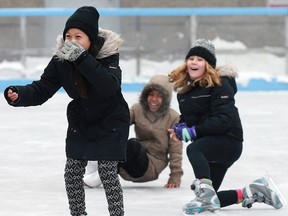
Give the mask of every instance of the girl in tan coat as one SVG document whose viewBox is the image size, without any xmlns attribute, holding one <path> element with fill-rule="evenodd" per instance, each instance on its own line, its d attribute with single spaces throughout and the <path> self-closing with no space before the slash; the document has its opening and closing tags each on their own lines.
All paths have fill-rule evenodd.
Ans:
<svg viewBox="0 0 288 216">
<path fill-rule="evenodd" d="M 174 110 L 170 108 L 171 97 L 172 93 L 172 86 L 168 81 L 168 77 L 164 75 L 155 75 L 145 87 L 142 91 L 139 99 L 139 103 L 135 103 L 130 109 L 130 124 L 134 125 L 136 137 L 129 139 L 127 143 L 126 160 L 124 163 L 119 163 L 119 173 L 122 178 L 128 181 L 137 182 L 146 182 L 156 180 L 164 169 L 169 165 L 170 173 L 167 183 L 163 187 L 170 188 L 178 188 L 181 182 L 181 178 L 183 174 L 182 165 L 182 141 L 175 141 L 169 138 L 168 129 L 173 127 L 175 123 L 179 122 L 179 114 Z M 85 184 L 90 187 L 98 187 L 101 183 L 97 171 L 83 177 Z M 86 169 L 86 173 L 90 169 L 96 169 L 95 164 L 89 163 Z"/>
<path fill-rule="evenodd" d="M 170 107 L 172 88 L 168 81 L 168 77 L 164 75 L 155 75 L 144 88 L 141 93 L 139 103 L 134 104 L 130 109 L 130 117 L 131 125 L 134 124 L 136 137 L 128 140 L 127 145 L 127 159 L 125 163 L 120 163 L 120 168 L 119 173 L 122 178 L 129 181 L 138 182 L 146 182 L 158 179 L 159 175 L 169 164 L 170 172 L 169 178 L 164 187 L 169 188 L 176 188 L 180 186 L 181 180 L 181 176 L 183 175 L 182 164 L 182 142 L 177 142 L 169 138 L 169 134 L 167 129 L 171 128 L 175 123 L 179 122 L 179 114 Z"/>
</svg>

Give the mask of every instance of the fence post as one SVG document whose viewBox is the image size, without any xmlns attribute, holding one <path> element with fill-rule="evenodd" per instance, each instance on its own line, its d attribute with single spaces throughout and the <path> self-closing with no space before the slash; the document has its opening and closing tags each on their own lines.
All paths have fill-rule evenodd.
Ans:
<svg viewBox="0 0 288 216">
<path fill-rule="evenodd" d="M 288 16 L 286 16 L 285 19 L 285 54 L 286 58 L 285 65 L 285 73 L 288 74 Z"/>
<path fill-rule="evenodd" d="M 192 15 L 191 17 L 190 15 L 190 47 L 192 47 L 192 43 L 197 39 L 197 20 L 196 15 Z"/>
<path fill-rule="evenodd" d="M 21 49 L 21 62 L 24 66 L 25 68 L 26 66 L 26 58 L 27 42 L 27 35 L 26 22 L 26 18 L 25 16 L 21 16 L 20 19 L 20 33 Z"/>
<path fill-rule="evenodd" d="M 137 16 L 136 19 L 136 31 L 137 41 L 136 58 L 136 76 L 139 76 L 141 73 L 141 50 L 140 46 L 141 42 L 140 39 L 141 35 L 140 28 L 140 16 Z"/>
</svg>

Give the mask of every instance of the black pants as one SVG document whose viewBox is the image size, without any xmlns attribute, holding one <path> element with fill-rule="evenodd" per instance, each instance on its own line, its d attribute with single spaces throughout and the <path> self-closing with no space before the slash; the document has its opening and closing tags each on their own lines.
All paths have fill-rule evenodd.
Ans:
<svg viewBox="0 0 288 216">
<path fill-rule="evenodd" d="M 119 166 L 123 168 L 130 176 L 134 178 L 138 178 L 143 176 L 147 170 L 149 162 L 149 161 L 146 150 L 136 138 L 132 138 L 127 141 L 127 145 L 126 160 L 124 163 L 119 163 Z"/>
<path fill-rule="evenodd" d="M 192 166 L 194 171 L 195 177 L 199 179 L 206 178 L 212 180 L 215 191 L 217 191 L 221 185 L 226 173 L 228 169 L 234 162 L 238 160 L 241 155 L 242 151 L 242 141 L 226 136 L 208 136 L 199 139 L 191 143 L 187 148 L 187 155 Z M 222 207 L 236 203 L 237 203 L 237 192 L 233 190 L 234 191 L 225 191 L 217 193 Z"/>
<path fill-rule="evenodd" d="M 78 160 L 67 158 L 64 175 L 67 195 L 68 197 L 70 213 L 73 216 L 87 215 L 86 211 L 85 200 L 85 194 L 83 180 L 83 176 L 85 172 L 85 168 L 87 164 L 87 161 Z M 102 160 L 98 162 L 98 172 L 104 188 L 108 205 L 108 209 L 111 216 L 124 216 L 123 193 L 122 189 L 117 172 L 118 161 L 106 161 Z"/>
</svg>

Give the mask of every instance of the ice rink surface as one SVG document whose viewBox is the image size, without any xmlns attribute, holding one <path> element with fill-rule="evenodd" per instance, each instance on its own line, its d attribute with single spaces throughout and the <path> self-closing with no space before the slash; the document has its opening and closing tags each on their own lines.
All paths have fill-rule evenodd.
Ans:
<svg viewBox="0 0 288 216">
<path fill-rule="evenodd" d="M 63 93 L 58 93 L 44 105 L 36 107 L 16 108 L 8 106 L 3 97 L 0 97 L 0 178 L 0 216 L 69 216 L 68 204 L 64 184 L 65 146 L 65 136 L 67 124 L 66 119 L 66 106 L 70 99 Z M 267 172 L 271 175 L 286 198 L 288 198 L 288 115 L 287 111 L 288 103 L 288 92 L 267 92 L 238 92 L 236 99 L 236 104 L 239 110 L 244 130 L 244 148 L 241 158 L 230 168 L 220 189 L 224 190 L 242 188 L 255 179 L 262 176 Z M 125 216 L 181 216 L 181 207 L 195 197 L 193 193 L 189 188 L 194 178 L 191 166 L 188 162 L 184 148 L 183 163 L 184 174 L 180 189 L 168 189 L 162 188 L 168 179 L 169 169 L 165 170 L 157 181 L 138 184 L 125 181 L 121 179 L 124 193 L 125 209 Z M 271 207 L 263 204 L 256 204 L 250 209 L 244 209 L 239 205 L 235 205 L 222 209 L 218 214 L 200 214 L 207 215 L 272 216 L 270 215 L 288 216 L 288 207 L 286 206 L 279 210 L 275 210 Z M 95 189 L 86 189 L 86 199 L 88 216 L 108 216 L 107 205 L 104 191 L 102 187 Z M 138 100 L 139 93 L 123 93 L 130 106 Z M 174 94 L 172 102 L 172 107 L 178 110 L 177 102 Z M 131 136 L 135 135 L 132 127 Z"/>
</svg>

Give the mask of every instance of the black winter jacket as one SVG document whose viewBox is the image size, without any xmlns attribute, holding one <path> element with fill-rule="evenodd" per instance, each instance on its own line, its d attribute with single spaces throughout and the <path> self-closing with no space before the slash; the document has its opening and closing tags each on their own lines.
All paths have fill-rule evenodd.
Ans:
<svg viewBox="0 0 288 216">
<path fill-rule="evenodd" d="M 9 104 L 16 107 L 21 106 L 34 106 L 43 104 L 50 98 L 62 87 L 72 99 L 67 108 L 67 113 L 68 127 L 66 141 L 66 153 L 67 157 L 75 159 L 92 160 L 126 160 L 126 144 L 129 133 L 130 119 L 129 108 L 121 92 L 121 70 L 118 65 L 119 63 L 119 55 L 116 48 L 110 55 L 102 55 L 102 59 L 96 59 L 89 54 L 81 62 L 77 67 L 84 79 L 87 91 L 87 98 L 80 98 L 77 86 L 77 82 L 69 66 L 67 61 L 61 60 L 56 56 L 53 57 L 41 76 L 41 79 L 25 86 L 11 86 L 19 93 L 19 99 L 15 102 L 9 101 L 7 97 L 7 88 L 4 93 Z M 99 34 L 104 34 L 105 42 L 102 49 L 105 48 L 105 43 L 109 41 L 113 32 L 101 30 Z"/>
<path fill-rule="evenodd" d="M 189 127 L 196 126 L 196 130 L 197 138 L 200 138 L 204 136 L 218 136 L 225 135 L 233 137 L 239 140 L 243 141 L 243 132 L 238 110 L 235 104 L 234 96 L 237 92 L 237 88 L 235 80 L 236 72 L 231 68 L 224 68 L 220 71 L 222 86 L 218 87 L 218 86 L 208 88 L 197 85 L 191 87 L 189 91 L 183 94 L 177 94 L 177 98 L 181 114 L 180 118 L 180 122 L 185 122 Z"/>
</svg>

